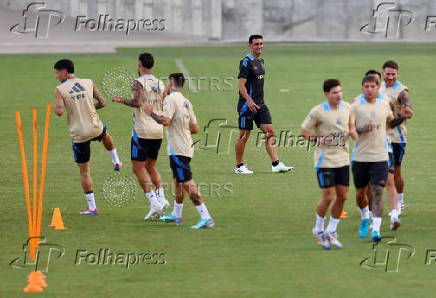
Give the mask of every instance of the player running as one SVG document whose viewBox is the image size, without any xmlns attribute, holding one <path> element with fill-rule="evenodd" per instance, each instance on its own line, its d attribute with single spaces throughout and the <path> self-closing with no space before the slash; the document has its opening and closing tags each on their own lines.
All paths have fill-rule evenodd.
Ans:
<svg viewBox="0 0 436 298">
<path fill-rule="evenodd" d="M 401 109 L 405 108 L 410 115 L 407 119 L 411 118 L 413 114 L 411 104 L 408 87 L 402 84 L 398 79 L 399 72 L 398 71 L 399 68 L 397 63 L 390 60 L 383 64 L 383 73 L 384 82 L 382 83 L 381 92 L 390 98 L 392 104 L 394 109 L 394 115 L 398 115 Z M 391 139 L 394 158 L 394 172 L 395 184 L 398 194 L 398 204 L 402 211 L 405 207 L 403 194 L 404 190 L 404 180 L 402 176 L 401 169 L 402 160 L 405 152 L 407 139 L 407 121 L 405 121 L 396 128 L 388 130 L 388 134 Z"/>
<path fill-rule="evenodd" d="M 325 249 L 330 249 L 332 245 L 338 248 L 343 248 L 342 244 L 338 240 L 338 235 L 336 231 L 348 192 L 349 186 L 349 164 L 348 137 L 350 136 L 356 140 L 358 136 L 351 123 L 350 112 L 350 105 L 342 100 L 342 90 L 339 79 L 329 79 L 324 81 L 323 88 L 326 101 L 314 107 L 307 116 L 301 126 L 301 134 L 310 141 L 314 141 L 317 146 L 314 155 L 314 159 L 318 182 L 320 189 L 321 187 L 322 197 L 317 206 L 316 219 L 316 224 L 312 231 L 316 238 L 319 245 Z M 333 200 L 330 219 L 326 231 L 324 231 L 324 226 L 325 216 L 328 210 L 329 206 Z M 336 200 L 334 200 L 335 193 L 336 191 Z M 313 129 L 314 134 L 310 133 Z"/>
<path fill-rule="evenodd" d="M 169 75 L 168 84 L 168 91 L 169 95 L 164 99 L 162 116 L 158 116 L 153 110 L 151 105 L 145 105 L 145 112 L 154 119 L 157 123 L 161 124 L 167 128 L 168 148 L 168 153 L 170 157 L 170 166 L 173 173 L 175 188 L 175 196 L 174 209 L 166 215 L 160 217 L 161 221 L 182 224 L 182 212 L 184 196 L 186 191 L 194 204 L 201 218 L 197 224 L 191 227 L 194 229 L 214 227 L 214 221 L 210 215 L 205 205 L 192 177 L 190 162 L 193 156 L 193 150 L 191 134 L 198 133 L 199 129 L 192 105 L 189 100 L 185 98 L 181 92 L 185 80 L 182 73 L 174 73 Z"/>
<path fill-rule="evenodd" d="M 405 117 L 399 117 L 394 119 L 393 113 L 387 102 L 382 100 L 382 97 L 379 91 L 378 79 L 373 76 L 366 76 L 362 81 L 362 89 L 364 96 L 359 100 L 355 102 L 351 105 L 351 112 L 352 124 L 356 126 L 356 130 L 359 136 L 356 142 L 352 157 L 352 166 L 353 178 L 356 189 L 356 201 L 358 202 L 362 219 L 359 231 L 359 236 L 363 238 L 367 237 L 369 230 L 369 218 L 368 201 L 365 195 L 369 182 L 372 186 L 372 194 L 373 200 L 372 204 L 373 220 L 373 225 L 370 240 L 376 242 L 381 240 L 380 229 L 382 221 L 383 207 L 383 201 L 382 199 L 383 189 L 386 183 L 388 174 L 388 154 L 386 138 L 386 127 L 396 127 L 404 121 Z M 403 115 L 404 111 L 403 109 L 399 115 Z"/>
<path fill-rule="evenodd" d="M 271 116 L 268 108 L 264 102 L 264 78 L 265 74 L 264 61 L 260 56 L 263 50 L 263 37 L 260 35 L 251 35 L 249 38 L 249 46 L 252 52 L 240 61 L 238 80 L 239 94 L 239 100 L 237 110 L 239 115 L 238 122 L 240 131 L 238 140 L 235 145 L 236 163 L 235 173 L 240 174 L 251 174 L 254 172 L 249 170 L 243 162 L 243 156 L 246 144 L 253 126 L 253 120 L 258 128 L 260 128 L 265 135 L 265 141 L 266 150 L 270 157 L 272 162 L 272 172 L 275 173 L 290 171 L 294 167 L 288 167 L 279 161 L 275 145 L 275 139 Z"/>
<path fill-rule="evenodd" d="M 132 107 L 133 126 L 131 144 L 131 158 L 133 171 L 137 178 L 139 183 L 150 202 L 150 210 L 143 220 L 148 220 L 154 218 L 163 214 L 169 204 L 165 197 L 160 174 L 156 166 L 158 154 L 161 145 L 163 134 L 163 126 L 155 121 L 145 113 L 144 108 L 145 104 L 151 105 L 157 114 L 161 114 L 163 101 L 166 94 L 165 87 L 162 81 L 152 75 L 152 69 L 154 65 L 154 59 L 152 55 L 148 53 L 141 53 L 138 59 L 138 73 L 140 77 L 132 82 L 133 99 L 129 99 L 123 98 L 119 95 L 115 95 L 112 100 L 126 105 Z M 155 185 L 157 194 L 153 191 L 152 183 Z"/>
<path fill-rule="evenodd" d="M 106 106 L 105 100 L 92 80 L 76 78 L 74 74 L 74 65 L 72 61 L 68 59 L 62 59 L 55 63 L 54 68 L 56 79 L 62 83 L 55 88 L 55 96 L 56 100 L 55 111 L 56 115 L 62 116 L 65 108 L 67 111 L 68 121 L 73 147 L 74 158 L 80 170 L 82 187 L 84 191 L 88 204 L 88 208 L 79 214 L 84 215 L 98 215 L 93 189 L 93 182 L 90 173 L 90 141 L 97 141 L 102 142 L 112 159 L 113 166 L 115 171 L 119 171 L 122 165 L 111 137 L 107 132 L 107 128 L 105 124 L 100 121 L 96 110 Z M 93 98 L 97 100 L 94 105 Z"/>
</svg>

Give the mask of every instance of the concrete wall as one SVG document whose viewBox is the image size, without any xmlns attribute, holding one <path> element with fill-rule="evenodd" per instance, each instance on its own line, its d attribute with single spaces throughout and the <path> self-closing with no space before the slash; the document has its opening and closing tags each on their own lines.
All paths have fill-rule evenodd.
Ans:
<svg viewBox="0 0 436 298">
<path fill-rule="evenodd" d="M 436 17 L 428 19 L 428 17 L 436 16 L 436 0 L 388 0 L 391 4 L 383 4 L 375 14 L 377 18 L 373 18 L 373 11 L 380 3 L 388 1 L 371 0 L 183 0 L 44 0 L 49 8 L 60 10 L 67 16 L 74 18 L 79 14 L 97 18 L 99 14 L 109 14 L 115 18 L 142 18 L 153 17 L 166 19 L 166 32 L 203 37 L 208 39 L 245 41 L 251 33 L 262 33 L 267 40 L 288 41 L 391 41 L 436 41 Z M 17 0 L 0 0 L 0 5 L 4 8 L 23 10 L 26 5 L 33 1 Z M 384 26 L 389 18 L 389 27 Z M 361 30 L 365 23 L 369 25 Z"/>
</svg>

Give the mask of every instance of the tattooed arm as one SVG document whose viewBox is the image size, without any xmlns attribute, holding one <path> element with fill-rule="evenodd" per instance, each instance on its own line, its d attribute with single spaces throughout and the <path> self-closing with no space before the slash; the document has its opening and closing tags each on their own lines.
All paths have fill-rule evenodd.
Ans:
<svg viewBox="0 0 436 298">
<path fill-rule="evenodd" d="M 401 91 L 398 97 L 398 100 L 402 107 L 404 107 L 404 108 L 408 114 L 411 114 L 406 118 L 410 119 L 412 117 L 413 113 L 411 107 L 412 107 L 411 104 L 409 91 L 406 89 L 402 91 Z"/>
<path fill-rule="evenodd" d="M 97 100 L 97 102 L 95 104 L 95 108 L 98 109 L 102 108 L 106 106 L 106 102 L 104 98 L 95 84 L 93 84 L 93 98 Z"/>
<path fill-rule="evenodd" d="M 117 102 L 122 103 L 128 106 L 139 108 L 140 107 L 140 103 L 143 97 L 143 93 L 144 91 L 142 85 L 136 80 L 132 81 L 132 86 L 133 98 L 131 99 L 124 98 L 119 95 L 115 95 L 112 99 L 113 102 Z"/>
<path fill-rule="evenodd" d="M 153 119 L 159 124 L 161 124 L 166 127 L 170 124 L 171 120 L 169 117 L 158 116 L 157 114 L 153 112 L 153 108 L 152 106 L 147 104 L 144 109 L 145 113 L 151 117 Z"/>
</svg>

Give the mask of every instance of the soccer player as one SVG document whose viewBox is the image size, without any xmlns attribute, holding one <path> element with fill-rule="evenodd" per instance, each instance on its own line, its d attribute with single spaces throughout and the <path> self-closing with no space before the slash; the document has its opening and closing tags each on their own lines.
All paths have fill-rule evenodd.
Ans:
<svg viewBox="0 0 436 298">
<path fill-rule="evenodd" d="M 93 189 L 93 182 L 90 173 L 90 141 L 97 141 L 102 142 L 112 159 L 113 166 L 115 171 L 119 171 L 122 165 L 111 137 L 108 133 L 106 125 L 100 121 L 99 117 L 96 110 L 106 106 L 105 100 L 92 80 L 86 79 L 76 78 L 74 74 L 74 65 L 72 61 L 68 59 L 63 59 L 56 62 L 54 66 L 54 71 L 57 79 L 62 83 L 55 88 L 55 96 L 56 100 L 55 111 L 56 115 L 63 116 L 64 108 L 67 110 L 68 124 L 72 140 L 74 157 L 75 161 L 80 169 L 81 181 L 85 196 L 88 202 L 88 208 L 79 214 L 84 215 L 98 215 Z M 97 100 L 94 105 L 93 98 Z"/>
<path fill-rule="evenodd" d="M 399 228 L 401 224 L 399 217 L 399 213 L 397 201 L 397 192 L 395 187 L 394 178 L 394 160 L 391 142 L 389 137 L 390 136 L 386 135 L 387 146 L 388 152 L 388 177 L 386 185 L 387 197 L 390 208 L 389 217 L 390 215 L 390 226 L 391 230 L 395 230 Z M 366 191 L 366 196 L 368 200 L 369 214 L 369 219 L 372 220 L 372 188 L 370 182 Z M 379 87 L 381 83 L 381 73 L 375 70 L 370 70 L 365 73 L 365 76 L 374 76 L 378 82 Z M 380 98 L 391 106 L 392 111 L 392 106 L 389 98 L 385 96 L 379 90 L 379 98 Z M 359 100 L 364 99 L 365 95 L 363 93 L 355 97 L 351 102 L 351 104 Z M 359 202 L 357 205 L 360 206 Z M 366 212 L 364 215 L 366 216 Z"/>
<path fill-rule="evenodd" d="M 131 158 L 133 171 L 137 178 L 139 183 L 150 202 L 150 210 L 143 220 L 148 220 L 154 218 L 163 214 L 169 204 L 165 197 L 160 174 L 156 166 L 158 154 L 161 145 L 163 134 L 163 126 L 157 123 L 149 116 L 143 110 L 145 104 L 150 104 L 158 114 L 161 114 L 163 101 L 166 94 L 165 87 L 162 81 L 152 75 L 152 69 L 154 65 L 154 59 L 152 55 L 148 53 L 141 53 L 138 59 L 138 73 L 140 77 L 132 82 L 133 99 L 129 99 L 123 98 L 119 95 L 115 95 L 112 100 L 126 105 L 132 107 L 133 126 L 131 144 Z M 157 194 L 153 191 L 152 183 L 155 185 Z"/>
<path fill-rule="evenodd" d="M 253 128 L 253 120 L 259 129 L 260 128 L 265 135 L 265 141 L 266 150 L 270 157 L 272 162 L 272 172 L 275 173 L 290 171 L 293 167 L 288 167 L 279 161 L 275 145 L 275 139 L 271 116 L 268 108 L 264 102 L 264 78 L 265 74 L 264 61 L 261 57 L 263 49 L 263 37 L 260 35 L 251 35 L 249 38 L 249 46 L 252 52 L 245 57 L 240 62 L 238 79 L 239 95 L 239 100 L 237 110 L 239 115 L 238 122 L 240 131 L 238 140 L 235 145 L 236 159 L 236 164 L 235 173 L 240 174 L 252 174 L 253 172 L 246 167 L 243 162 L 243 157 L 245 146 L 250 135 L 250 132 Z"/>
<path fill-rule="evenodd" d="M 166 215 L 159 217 L 163 222 L 173 222 L 179 225 L 182 223 L 182 212 L 184 196 L 186 191 L 194 204 L 201 218 L 197 224 L 191 227 L 194 229 L 214 227 L 214 221 L 210 215 L 199 191 L 193 179 L 190 164 L 194 151 L 192 144 L 191 134 L 198 133 L 199 129 L 192 105 L 188 99 L 184 97 L 181 91 L 183 87 L 185 79 L 182 73 L 173 73 L 169 75 L 167 88 L 169 95 L 164 99 L 162 116 L 155 114 L 151 105 L 145 105 L 145 112 L 154 119 L 157 123 L 161 124 L 167 128 L 168 148 L 168 153 L 170 157 L 170 166 L 173 173 L 175 188 L 175 196 L 174 209 Z"/>
<path fill-rule="evenodd" d="M 402 117 L 394 118 L 391 108 L 386 101 L 383 101 L 379 93 L 378 79 L 373 76 L 365 76 L 362 81 L 362 91 L 365 96 L 351 105 L 351 113 L 352 123 L 356 128 L 358 135 L 352 157 L 352 166 L 353 178 L 356 189 L 356 201 L 358 202 L 362 219 L 359 229 L 359 236 L 363 238 L 368 236 L 369 228 L 368 201 L 365 196 L 369 182 L 372 186 L 372 197 L 373 227 L 370 239 L 373 243 L 381 240 L 380 232 L 383 210 L 383 201 L 382 199 L 383 189 L 386 183 L 388 174 L 388 158 L 386 138 L 386 127 L 397 127 L 406 118 Z M 403 109 L 400 114 L 400 117 L 405 113 Z"/>
<path fill-rule="evenodd" d="M 408 87 L 402 84 L 398 79 L 399 72 L 398 71 L 399 68 L 397 63 L 391 60 L 384 63 L 382 72 L 384 80 L 382 84 L 381 90 L 385 95 L 389 97 L 394 108 L 394 115 L 397 115 L 403 107 L 411 115 L 407 118 L 410 119 L 413 115 Z M 405 207 L 403 194 L 404 190 L 404 180 L 402 176 L 401 169 L 402 160 L 405 152 L 407 139 L 407 121 L 404 121 L 402 124 L 395 128 L 387 131 L 392 143 L 394 159 L 394 172 L 395 184 L 398 194 L 398 204 L 402 211 Z"/>
<path fill-rule="evenodd" d="M 342 88 L 339 80 L 335 79 L 329 79 L 324 81 L 323 88 L 326 101 L 314 107 L 307 116 L 301 126 L 301 134 L 310 141 L 314 141 L 317 146 L 314 153 L 314 160 L 318 183 L 321 189 L 322 197 L 317 206 L 316 219 L 316 224 L 312 231 L 316 238 L 319 245 L 326 249 L 330 249 L 332 245 L 338 248 L 343 248 L 342 244 L 338 240 L 338 236 L 336 231 L 348 192 L 349 186 L 349 163 L 348 138 L 350 135 L 353 139 L 357 139 L 357 134 L 351 123 L 350 112 L 350 105 L 342 100 Z M 333 200 L 330 218 L 326 231 L 324 231 L 324 223 L 326 214 L 330 205 Z M 310 133 L 313 129 L 314 134 Z M 334 199 L 336 192 L 336 201 Z"/>
</svg>

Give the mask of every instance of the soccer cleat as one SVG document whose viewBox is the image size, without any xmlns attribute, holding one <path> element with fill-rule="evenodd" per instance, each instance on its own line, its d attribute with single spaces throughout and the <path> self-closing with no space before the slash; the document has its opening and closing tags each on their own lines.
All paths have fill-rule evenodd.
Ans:
<svg viewBox="0 0 436 298">
<path fill-rule="evenodd" d="M 198 223 L 195 225 L 190 227 L 193 229 L 209 228 L 214 226 L 215 224 L 214 220 L 211 218 L 207 219 L 200 219 Z"/>
<path fill-rule="evenodd" d="M 336 232 L 330 232 L 328 231 L 325 233 L 325 237 L 326 235 L 328 241 L 329 241 L 331 245 L 335 246 L 335 247 L 340 249 L 344 247 L 343 246 L 338 240 L 338 236 Z"/>
<path fill-rule="evenodd" d="M 159 203 L 157 204 L 152 204 L 150 205 L 150 209 L 148 213 L 144 218 L 144 220 L 148 220 L 153 219 L 159 216 L 162 212 L 163 206 Z"/>
<path fill-rule="evenodd" d="M 405 205 L 403 201 L 402 203 L 398 204 L 400 205 L 399 208 L 402 212 L 405 208 Z"/>
<path fill-rule="evenodd" d="M 238 174 L 253 174 L 253 171 L 249 170 L 248 169 L 245 165 L 244 163 L 242 166 L 238 167 L 235 168 L 235 173 Z"/>
<path fill-rule="evenodd" d="M 167 201 L 165 197 L 159 197 L 159 196 L 157 197 L 159 202 L 162 206 L 162 210 L 160 215 L 163 215 L 169 206 L 169 204 L 168 199 Z"/>
<path fill-rule="evenodd" d="M 379 242 L 381 239 L 382 238 L 379 232 L 375 231 L 372 231 L 370 239 L 371 242 Z"/>
<path fill-rule="evenodd" d="M 122 162 L 120 160 L 120 163 L 113 164 L 114 170 L 115 171 L 120 171 L 122 166 Z"/>
<path fill-rule="evenodd" d="M 316 238 L 317 242 L 323 249 L 330 250 L 331 246 L 330 247 L 330 242 L 328 241 L 324 232 L 325 231 L 320 231 L 318 232 L 314 229 L 312 229 L 313 234 Z"/>
<path fill-rule="evenodd" d="M 361 222 L 361 224 L 359 228 L 359 234 L 360 238 L 366 238 L 368 236 L 369 230 L 370 220 L 368 219 L 362 219 Z"/>
<path fill-rule="evenodd" d="M 95 210 L 90 210 L 88 207 L 85 211 L 81 212 L 80 211 L 80 215 L 98 215 L 97 207 Z"/>
<path fill-rule="evenodd" d="M 160 220 L 164 222 L 173 222 L 177 224 L 175 225 L 180 225 L 182 223 L 183 219 L 182 217 L 174 217 L 172 214 L 172 212 L 170 212 L 166 215 L 160 216 Z"/>
<path fill-rule="evenodd" d="M 390 227 L 391 230 L 396 230 L 401 226 L 401 222 L 399 218 L 397 217 L 395 218 L 391 218 Z"/>
<path fill-rule="evenodd" d="M 285 166 L 282 162 L 278 162 L 280 163 L 276 166 L 272 166 L 272 173 L 275 173 L 286 172 L 290 171 L 294 168 L 291 166 Z"/>
</svg>

